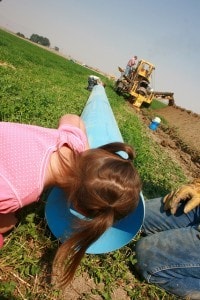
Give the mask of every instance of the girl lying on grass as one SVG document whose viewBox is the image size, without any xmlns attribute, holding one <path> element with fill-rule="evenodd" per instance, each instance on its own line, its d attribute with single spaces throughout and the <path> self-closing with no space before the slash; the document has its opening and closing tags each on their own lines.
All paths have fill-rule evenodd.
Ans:
<svg viewBox="0 0 200 300">
<path fill-rule="evenodd" d="M 67 284 L 71 281 L 78 266 L 88 247 L 102 235 L 113 223 L 129 214 L 138 206 L 141 183 L 137 172 L 133 165 L 134 152 L 131 146 L 120 142 L 107 144 L 95 149 L 89 149 L 84 123 L 79 116 L 68 114 L 60 118 L 58 129 L 51 129 L 30 125 L 6 122 L 0 122 L 0 134 L 1 140 L 0 151 L 0 236 L 14 227 L 17 221 L 14 213 L 21 208 L 33 202 L 38 201 L 42 192 L 50 187 L 57 186 L 65 190 L 69 202 L 78 211 L 92 220 L 80 220 L 80 224 L 76 224 L 76 229 L 66 242 L 61 245 L 57 252 L 54 262 L 54 271 L 59 265 L 59 281 L 61 285 Z M 117 152 L 124 151 L 129 155 L 127 159 L 122 158 Z"/>
</svg>

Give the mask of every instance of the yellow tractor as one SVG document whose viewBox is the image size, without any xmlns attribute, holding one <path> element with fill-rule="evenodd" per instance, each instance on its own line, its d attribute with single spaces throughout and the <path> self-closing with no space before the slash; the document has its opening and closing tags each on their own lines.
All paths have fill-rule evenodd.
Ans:
<svg viewBox="0 0 200 300">
<path fill-rule="evenodd" d="M 134 70 L 133 68 L 128 76 L 125 75 L 124 70 L 119 67 L 119 72 L 120 70 L 121 74 L 120 78 L 116 81 L 115 85 L 115 89 L 117 93 L 122 94 L 128 94 L 129 99 L 133 106 L 139 109 L 143 103 L 147 105 L 145 106 L 149 106 L 152 101 L 154 95 L 153 90 L 150 85 L 150 78 L 155 67 L 150 63 L 144 60 L 140 60 Z"/>
</svg>

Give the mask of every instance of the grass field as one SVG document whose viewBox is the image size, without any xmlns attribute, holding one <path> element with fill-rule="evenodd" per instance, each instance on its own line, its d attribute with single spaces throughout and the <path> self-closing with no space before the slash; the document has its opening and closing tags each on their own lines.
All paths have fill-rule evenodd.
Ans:
<svg viewBox="0 0 200 300">
<path fill-rule="evenodd" d="M 21 122 L 49 127 L 56 127 L 59 117 L 66 113 L 75 113 L 80 115 L 89 96 L 89 92 L 86 88 L 88 76 L 92 74 L 100 76 L 106 84 L 106 93 L 124 140 L 135 147 L 137 155 L 135 164 L 143 181 L 143 193 L 146 199 L 162 195 L 186 181 L 183 172 L 167 155 L 163 153 L 159 146 L 151 140 L 146 127 L 122 97 L 116 94 L 113 88 L 113 82 L 95 72 L 9 33 L 0 29 L 0 121 L 8 121 Z M 44 216 L 44 209 L 46 196 L 44 192 L 40 202 L 23 209 L 19 213 L 20 222 L 16 229 L 7 235 L 5 239 L 5 244 L 0 253 L 0 299 L 16 300 L 21 299 L 39 300 L 46 299 L 63 299 L 60 291 L 55 290 L 50 284 L 51 264 L 59 243 L 52 236 L 47 227 Z M 135 276 L 134 267 L 135 260 L 134 251 L 135 239 L 130 244 L 115 252 L 105 255 L 86 255 L 80 267 L 78 272 L 86 272 L 94 279 L 95 283 L 104 283 L 104 290 L 94 289 L 91 294 L 81 295 L 80 299 L 92 299 L 92 295 L 97 294 L 107 300 L 112 299 L 111 292 L 120 286 L 125 290 L 131 299 L 158 299 L 169 300 L 177 298 L 167 294 L 158 288 L 146 284 Z"/>
</svg>

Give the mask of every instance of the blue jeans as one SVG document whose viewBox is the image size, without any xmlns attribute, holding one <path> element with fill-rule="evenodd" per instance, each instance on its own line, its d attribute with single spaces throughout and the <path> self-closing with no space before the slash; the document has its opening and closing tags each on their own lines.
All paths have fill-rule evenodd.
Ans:
<svg viewBox="0 0 200 300">
<path fill-rule="evenodd" d="M 124 73 L 126 76 L 130 76 L 129 75 L 131 72 L 132 68 L 131 67 L 127 65 Z"/>
<path fill-rule="evenodd" d="M 161 197 L 156 199 L 148 200 L 145 204 L 145 218 L 143 226 L 143 231 L 146 235 L 137 242 L 136 247 L 136 255 L 137 261 L 136 268 L 139 272 L 146 280 L 148 282 L 157 285 L 172 294 L 182 297 L 189 297 L 189 299 L 200 299 L 200 215 L 200 206 L 187 214 L 183 214 L 183 205 L 180 205 L 176 215 L 172 215 L 168 212 L 164 211 Z"/>
</svg>

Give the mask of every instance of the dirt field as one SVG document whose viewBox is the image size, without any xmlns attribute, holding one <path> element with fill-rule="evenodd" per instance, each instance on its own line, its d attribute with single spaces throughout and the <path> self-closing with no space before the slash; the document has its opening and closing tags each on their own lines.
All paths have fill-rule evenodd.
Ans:
<svg viewBox="0 0 200 300">
<path fill-rule="evenodd" d="M 159 116 L 162 118 L 164 118 L 160 125 L 156 131 L 152 132 L 152 137 L 169 153 L 172 158 L 176 160 L 178 164 L 182 167 L 189 179 L 200 177 L 200 115 L 191 112 L 178 107 L 167 106 L 167 107 L 154 111 L 154 115 L 149 115 L 141 112 L 141 116 L 145 122 L 149 122 L 151 117 Z"/>
</svg>

